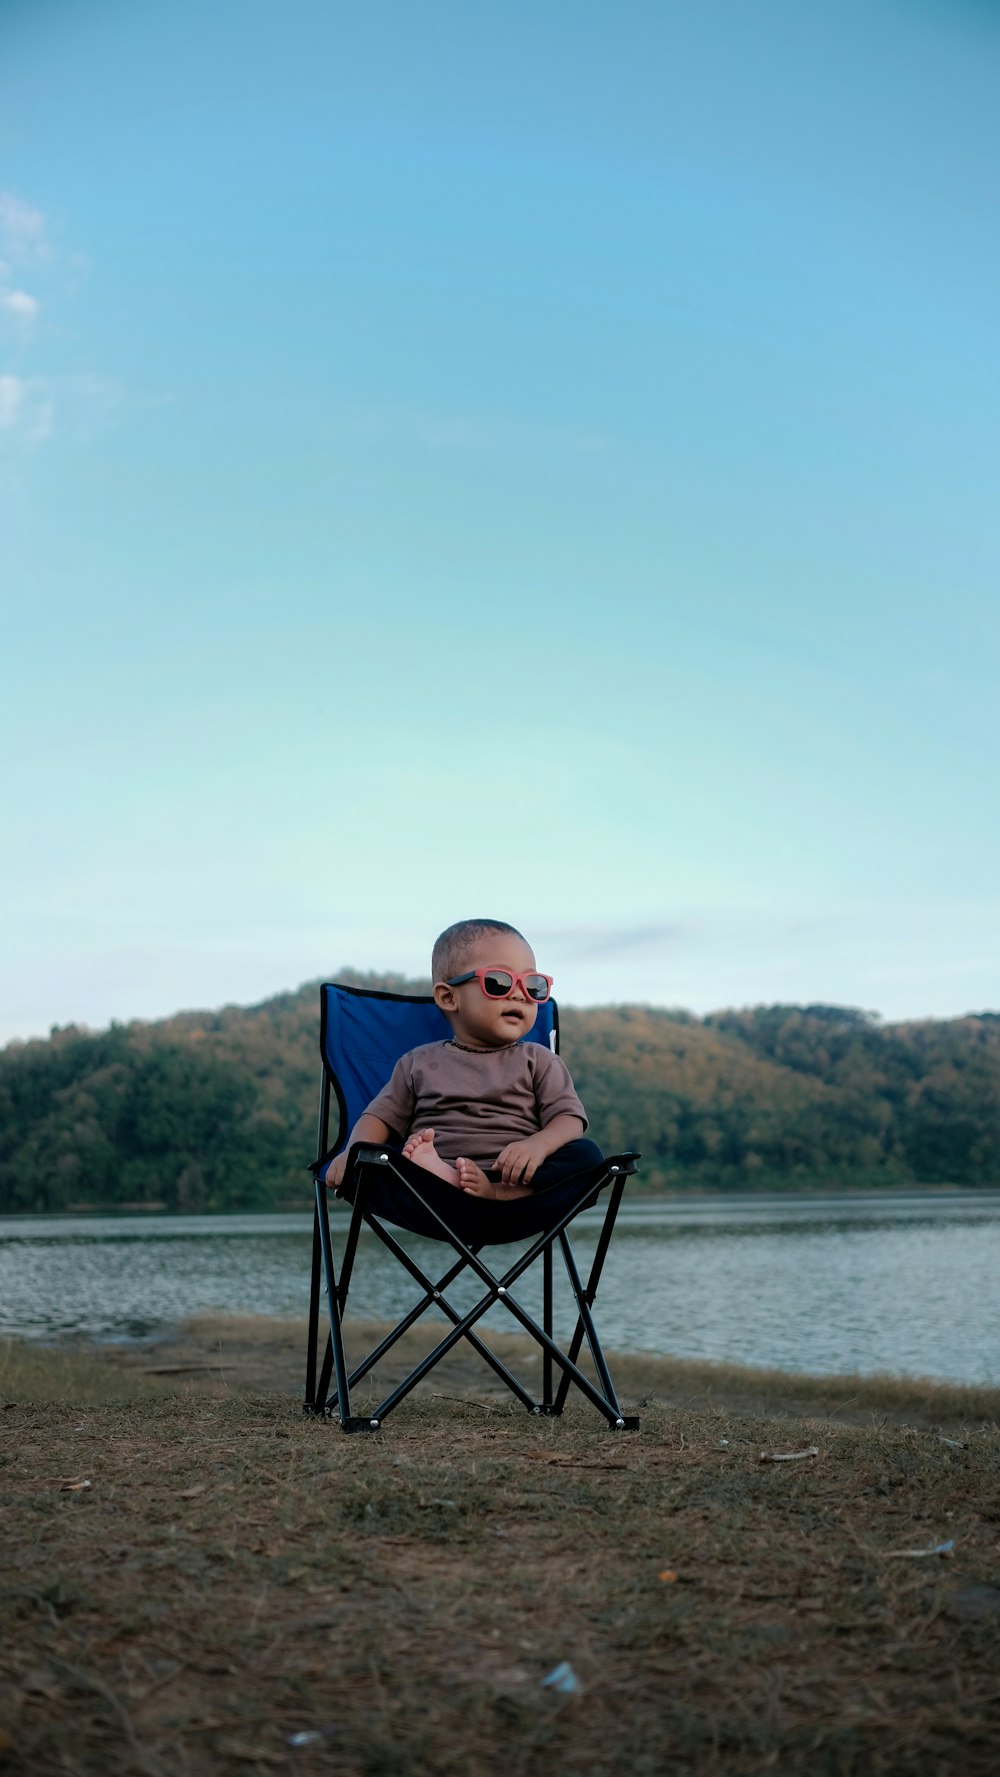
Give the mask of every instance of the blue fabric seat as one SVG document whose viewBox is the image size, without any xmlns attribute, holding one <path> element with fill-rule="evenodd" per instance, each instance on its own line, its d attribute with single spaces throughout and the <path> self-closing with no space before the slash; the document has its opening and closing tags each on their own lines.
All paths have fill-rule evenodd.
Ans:
<svg viewBox="0 0 1000 1777">
<path fill-rule="evenodd" d="M 362 1112 L 387 1079 L 400 1056 L 416 1046 L 450 1035 L 450 1026 L 432 999 L 327 983 L 321 990 L 320 1039 L 322 1066 L 315 1180 L 314 1230 L 305 1410 L 337 1418 L 345 1431 L 377 1430 L 391 1411 L 460 1339 L 466 1339 L 524 1406 L 534 1413 L 561 1414 L 571 1385 L 578 1389 L 615 1429 L 633 1429 L 639 1422 L 622 1414 L 590 1312 L 627 1178 L 635 1172 L 638 1156 L 629 1154 L 603 1159 L 591 1143 L 595 1163 L 548 1189 L 507 1203 L 472 1198 L 410 1163 L 392 1147 L 355 1146 L 339 1194 L 352 1206 L 340 1253 L 335 1251 L 324 1174 Z M 413 1308 L 360 1363 L 348 1364 L 344 1326 L 362 1226 L 367 1226 L 410 1275 L 419 1291 Z M 370 1414 L 352 1414 L 350 1392 L 362 1376 L 369 1375 L 408 1329 L 431 1308 L 451 1320 L 451 1329 Z M 538 1397 L 494 1354 L 475 1328 L 492 1305 L 501 1303 L 542 1349 L 542 1391 Z M 579 1275 L 567 1229 L 581 1211 L 596 1204 L 605 1190 L 609 1192 L 597 1248 L 585 1285 Z M 553 1335 L 553 1250 L 559 1248 L 576 1313 L 575 1331 L 563 1350 Z M 430 1278 L 392 1231 L 393 1227 L 426 1235 L 452 1249 L 444 1275 Z M 537 1263 L 542 1267 L 543 1309 L 540 1322 L 513 1293 L 513 1285 Z M 479 1278 L 483 1291 L 472 1309 L 458 1310 L 445 1293 L 466 1269 Z M 558 1050 L 558 1012 L 554 1001 L 542 1005 L 529 1038 Z M 526 1247 L 498 1277 L 480 1258 L 482 1248 L 526 1243 Z M 585 1340 L 593 1362 L 596 1382 L 577 1365 Z M 327 1330 L 321 1356 L 321 1299 L 325 1290 Z"/>
</svg>

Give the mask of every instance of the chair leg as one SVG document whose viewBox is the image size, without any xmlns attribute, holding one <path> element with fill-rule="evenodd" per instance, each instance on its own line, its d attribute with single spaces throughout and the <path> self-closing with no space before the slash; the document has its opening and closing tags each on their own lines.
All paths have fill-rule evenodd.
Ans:
<svg viewBox="0 0 1000 1777">
<path fill-rule="evenodd" d="M 330 1410 L 329 1391 L 334 1365 L 334 1351 L 332 1329 L 327 1336 L 318 1383 L 307 1397 L 306 1410 L 324 1414 Z M 342 1321 L 359 1237 L 361 1216 L 352 1214 L 337 1286 L 337 1301 Z M 324 1197 L 322 1205 L 316 1212 L 314 1241 L 323 1252 L 323 1230 L 325 1226 L 327 1241 L 332 1245 L 329 1223 L 328 1203 Z M 316 1336 L 313 1326 L 313 1314 L 311 1305 L 310 1326 L 310 1342 L 314 1345 Z M 315 1279 L 313 1284 L 318 1319 L 319 1280 Z M 356 1375 L 348 1378 L 349 1388 L 357 1379 Z"/>
<path fill-rule="evenodd" d="M 623 1175 L 617 1179 L 608 1202 L 601 1233 L 591 1266 L 586 1290 L 583 1289 L 566 1232 L 561 1230 L 559 1237 L 568 1276 L 579 1310 L 577 1322 L 568 1349 L 568 1355 L 575 1362 L 579 1355 L 585 1333 L 595 1366 L 609 1399 L 617 1403 L 615 1391 L 590 1311 L 594 1302 L 625 1186 L 625 1179 Z M 562 1411 L 568 1392 L 570 1378 L 567 1372 L 561 1377 L 554 1408 L 557 1413 Z M 637 1429 L 639 1419 L 625 1419 L 622 1423 L 626 1429 Z"/>
<path fill-rule="evenodd" d="M 549 1338 L 553 1338 L 553 1299 L 552 1248 L 550 1243 L 545 1249 L 543 1257 L 543 1328 Z M 553 1411 L 553 1379 L 551 1354 L 547 1346 L 543 1351 L 543 1407 L 546 1412 Z"/>
<path fill-rule="evenodd" d="M 578 1325 L 574 1338 L 577 1354 L 579 1350 L 579 1333 L 585 1331 L 593 1360 L 606 1396 L 620 1412 L 614 1387 L 598 1337 L 591 1313 L 592 1296 L 590 1290 L 584 1291 L 582 1283 L 567 1236 L 564 1232 L 559 1237 L 564 1260 L 571 1285 L 579 1307 Z"/>
<path fill-rule="evenodd" d="M 350 1397 L 341 1319 L 341 1303 L 335 1268 L 325 1183 L 316 1180 L 316 1209 L 319 1226 L 326 1286 L 330 1332 L 326 1357 L 323 1367 L 325 1379 L 323 1393 L 328 1385 L 329 1366 L 326 1360 L 332 1357 L 332 1365 L 336 1378 L 337 1397 L 341 1418 L 350 1417 Z M 349 1244 L 356 1245 L 356 1235 L 353 1242 L 349 1234 Z"/>
<path fill-rule="evenodd" d="M 322 1252 L 318 1210 L 314 1208 L 308 1343 L 307 1352 L 307 1369 L 303 1410 L 309 1412 L 317 1412 L 317 1350 L 321 1280 Z"/>
</svg>

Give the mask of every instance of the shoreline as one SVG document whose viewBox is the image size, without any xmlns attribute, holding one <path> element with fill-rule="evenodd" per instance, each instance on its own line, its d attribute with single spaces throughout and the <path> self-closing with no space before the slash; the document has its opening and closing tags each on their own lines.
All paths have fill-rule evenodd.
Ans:
<svg viewBox="0 0 1000 1777">
<path fill-rule="evenodd" d="M 912 1182 L 842 1184 L 823 1182 L 782 1186 L 771 1182 L 758 1186 L 704 1185 L 673 1187 L 633 1185 L 623 1204 L 623 1213 L 631 1206 L 710 1204 L 726 1201 L 735 1204 L 779 1205 L 798 1200 L 806 1202 L 845 1202 L 920 1199 L 953 1202 L 1000 1202 L 1000 1180 L 982 1185 Z M 312 1197 L 287 1199 L 268 1207 L 189 1210 L 171 1209 L 163 1201 L 124 1203 L 73 1203 L 51 1212 L 40 1210 L 0 1211 L 0 1237 L 5 1228 L 36 1221 L 49 1225 L 62 1221 L 81 1222 L 87 1218 L 142 1222 L 158 1216 L 166 1220 L 208 1220 L 311 1216 L 313 1204 Z"/>
<path fill-rule="evenodd" d="M 308 1321 L 261 1315 L 196 1314 L 143 1338 L 107 1341 L 72 1334 L 54 1341 L 0 1335 L 0 1395 L 15 1375 L 42 1390 L 41 1399 L 72 1386 L 96 1399 L 111 1384 L 118 1399 L 150 1389 L 213 1392 L 248 1391 L 302 1400 Z M 689 1408 L 762 1417 L 833 1420 L 844 1425 L 887 1424 L 937 1430 L 1000 1424 L 1000 1384 L 969 1384 L 882 1374 L 871 1375 L 798 1373 L 712 1360 L 645 1353 L 608 1352 L 608 1359 L 622 1402 L 654 1403 L 673 1412 Z M 482 1361 L 458 1347 L 415 1392 L 433 1396 L 443 1387 L 460 1399 L 504 1401 L 505 1392 Z M 391 1387 L 440 1337 L 437 1322 L 413 1328 L 378 1367 L 376 1387 Z M 523 1335 L 495 1332 L 490 1343 L 511 1365 L 536 1362 L 533 1343 Z M 372 1348 L 390 1323 L 370 1321 L 350 1323 L 346 1333 L 359 1353 Z"/>
</svg>

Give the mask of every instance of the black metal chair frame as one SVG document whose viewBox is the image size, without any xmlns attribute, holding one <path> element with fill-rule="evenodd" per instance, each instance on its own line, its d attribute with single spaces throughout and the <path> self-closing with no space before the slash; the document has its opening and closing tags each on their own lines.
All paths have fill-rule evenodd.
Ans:
<svg viewBox="0 0 1000 1777">
<path fill-rule="evenodd" d="M 594 1324 L 592 1309 L 628 1177 L 636 1172 L 638 1155 L 613 1156 L 579 1178 L 580 1193 L 528 1245 L 501 1275 L 495 1275 L 480 1257 L 480 1245 L 467 1245 L 423 1195 L 421 1171 L 391 1149 L 359 1143 L 352 1149 L 341 1192 L 353 1205 L 339 1261 L 335 1253 L 327 1188 L 321 1177 L 316 1177 L 307 1366 L 304 1411 L 337 1419 L 345 1432 L 376 1432 L 389 1414 L 459 1341 L 465 1338 L 525 1408 L 535 1415 L 561 1415 L 571 1386 L 575 1386 L 616 1431 L 638 1429 L 639 1420 L 623 1414 Z M 420 1293 L 412 1308 L 360 1363 L 349 1369 L 343 1325 L 362 1225 L 370 1229 L 416 1283 Z M 371 1183 L 387 1172 L 433 1223 L 456 1257 L 440 1276 L 429 1277 L 366 1200 Z M 451 1329 L 369 1415 L 357 1416 L 351 1410 L 351 1391 L 429 1309 L 436 1308 L 451 1322 Z M 542 1394 L 539 1400 L 476 1332 L 476 1323 L 499 1302 L 542 1349 Z M 586 1284 L 582 1280 L 569 1239 L 569 1225 L 582 1210 L 594 1206 L 607 1187 L 611 1191 Z M 559 1247 L 578 1316 L 566 1351 L 553 1336 L 553 1247 Z M 542 1322 L 530 1314 L 511 1293 L 513 1284 L 542 1259 Z M 321 1085 L 316 1169 L 329 1154 L 328 1138 L 332 1090 L 340 1092 L 325 1060 Z M 479 1278 L 484 1291 L 471 1308 L 462 1312 L 445 1293 L 466 1269 Z M 322 1296 L 325 1292 L 328 1327 L 322 1361 L 317 1365 Z M 585 1339 L 597 1378 L 596 1384 L 577 1365 Z"/>
</svg>

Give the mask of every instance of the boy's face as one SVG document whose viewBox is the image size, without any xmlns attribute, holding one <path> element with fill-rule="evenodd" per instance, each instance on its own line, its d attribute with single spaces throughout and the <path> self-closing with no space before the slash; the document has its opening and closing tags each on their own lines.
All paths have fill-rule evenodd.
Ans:
<svg viewBox="0 0 1000 1777">
<path fill-rule="evenodd" d="M 496 1049 L 514 1044 L 531 1031 L 537 1016 L 537 1007 L 518 984 L 508 999 L 490 999 L 484 993 L 476 976 L 456 987 L 440 981 L 434 984 L 434 999 L 449 1019 L 455 1040 L 475 1048 Z M 504 968 L 515 974 L 536 971 L 533 950 L 521 939 L 507 933 L 492 933 L 470 946 L 449 973 L 459 975 L 478 968 Z"/>
</svg>

